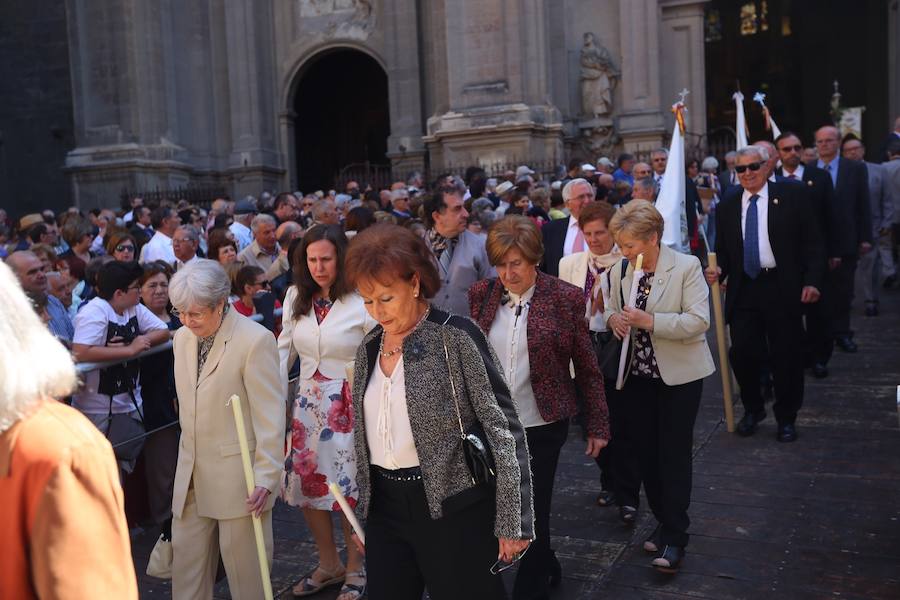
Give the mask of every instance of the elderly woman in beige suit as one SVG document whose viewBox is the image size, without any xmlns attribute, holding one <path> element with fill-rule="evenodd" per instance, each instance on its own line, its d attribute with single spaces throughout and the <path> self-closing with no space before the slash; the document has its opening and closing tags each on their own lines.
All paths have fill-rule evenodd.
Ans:
<svg viewBox="0 0 900 600">
<path fill-rule="evenodd" d="M 229 308 L 230 279 L 222 267 L 212 260 L 197 260 L 177 272 L 170 282 L 170 298 L 184 326 L 174 336 L 175 374 L 181 434 L 173 497 L 173 598 L 196 600 L 212 598 L 219 553 L 223 559 L 232 599 L 262 599 L 263 588 L 250 513 L 261 517 L 268 558 L 272 561 L 272 509 L 283 469 L 284 449 L 286 377 L 281 371 L 275 339 L 267 329 Z M 233 410 L 226 404 L 234 393 L 241 398 L 256 487 L 248 498 Z"/>
<path fill-rule="evenodd" d="M 631 335 L 629 359 L 626 368 L 622 403 L 626 407 L 625 426 L 637 446 L 641 473 L 649 505 L 659 525 L 644 543 L 644 549 L 656 555 L 651 564 L 662 572 L 675 572 L 681 563 L 688 540 L 688 509 L 691 497 L 693 428 L 700 402 L 703 379 L 716 369 L 705 337 L 709 324 L 709 291 L 697 257 L 678 253 L 661 244 L 664 223 L 661 215 L 651 203 L 643 200 L 633 200 L 618 210 L 610 222 L 610 229 L 628 263 L 624 279 L 621 275 L 622 262 L 617 264 L 611 270 L 609 303 L 605 312 L 608 326 L 619 339 Z M 632 285 L 634 265 L 639 254 L 644 256 L 635 308 L 622 306 L 622 297 L 628 297 Z"/>
</svg>

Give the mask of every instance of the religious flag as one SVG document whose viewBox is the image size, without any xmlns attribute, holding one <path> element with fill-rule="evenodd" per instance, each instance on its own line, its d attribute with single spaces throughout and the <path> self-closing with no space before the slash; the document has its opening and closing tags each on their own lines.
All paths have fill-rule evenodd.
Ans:
<svg viewBox="0 0 900 600">
<path fill-rule="evenodd" d="M 667 164 L 655 205 L 664 220 L 664 229 L 662 239 L 662 243 L 677 251 L 686 253 L 690 250 L 686 245 L 685 187 L 686 185 L 683 123 L 685 108 L 683 99 L 672 106 L 672 110 L 676 117 Z"/>
<path fill-rule="evenodd" d="M 839 128 L 841 137 L 852 134 L 859 138 L 862 138 L 862 117 L 865 107 L 850 107 L 841 109 L 841 118 L 839 124 Z"/>
<path fill-rule="evenodd" d="M 753 100 L 760 104 L 764 113 L 766 129 L 771 131 L 773 136 L 773 140 L 778 138 L 781 134 L 781 132 L 771 115 L 771 112 L 765 104 L 765 100 L 766 94 L 758 92 L 754 95 Z"/>
<path fill-rule="evenodd" d="M 742 102 L 743 102 L 744 98 L 741 92 L 737 91 L 732 95 L 736 105 L 736 125 L 735 129 L 737 142 L 736 145 L 736 149 L 739 150 L 747 146 L 748 146 L 748 139 L 746 122 L 744 110 Z"/>
</svg>

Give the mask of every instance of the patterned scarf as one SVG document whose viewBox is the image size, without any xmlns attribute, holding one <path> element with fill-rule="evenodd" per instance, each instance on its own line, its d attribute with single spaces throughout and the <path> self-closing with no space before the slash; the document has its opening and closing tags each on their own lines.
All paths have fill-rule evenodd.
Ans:
<svg viewBox="0 0 900 600">
<path fill-rule="evenodd" d="M 212 347 L 219 329 L 217 329 L 214 333 L 209 336 L 203 338 L 199 338 L 198 343 L 198 376 L 202 371 Z M 225 301 L 222 317 L 222 323 L 230 308 L 230 304 Z"/>
<path fill-rule="evenodd" d="M 436 229 L 432 228 L 428 232 L 429 243 L 436 258 L 439 260 L 444 252 L 444 251 L 449 249 L 451 253 L 452 253 L 458 238 L 448 238 L 438 233 Z"/>
<path fill-rule="evenodd" d="M 318 323 L 321 323 L 327 316 L 333 306 L 333 302 L 327 298 L 318 298 L 314 300 L 314 311 Z"/>
</svg>

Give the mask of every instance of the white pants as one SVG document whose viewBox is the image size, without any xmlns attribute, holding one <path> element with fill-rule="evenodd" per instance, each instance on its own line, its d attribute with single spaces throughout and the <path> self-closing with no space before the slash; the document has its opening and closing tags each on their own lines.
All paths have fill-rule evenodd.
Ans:
<svg viewBox="0 0 900 600">
<path fill-rule="evenodd" d="M 219 520 L 198 516 L 194 490 L 189 489 L 181 518 L 173 517 L 172 534 L 173 552 L 172 587 L 174 600 L 207 600 L 212 598 L 219 555 L 221 554 L 227 576 L 231 597 L 235 600 L 257 600 L 264 597 L 251 516 L 235 519 Z M 261 515 L 264 540 L 270 571 L 273 557 L 272 511 L 268 510 Z"/>
</svg>

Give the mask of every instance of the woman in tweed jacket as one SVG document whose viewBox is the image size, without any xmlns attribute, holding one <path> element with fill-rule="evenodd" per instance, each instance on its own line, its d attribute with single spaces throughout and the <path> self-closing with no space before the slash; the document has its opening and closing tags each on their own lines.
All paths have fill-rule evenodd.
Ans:
<svg viewBox="0 0 900 600">
<path fill-rule="evenodd" d="M 357 513 L 367 520 L 366 535 L 369 599 L 419 600 L 425 588 L 433 599 L 506 598 L 501 578 L 492 573 L 516 559 L 534 536 L 529 458 L 523 430 L 496 358 L 483 334 L 474 322 L 430 307 L 428 300 L 439 290 L 440 281 L 423 241 L 408 230 L 392 225 L 375 225 L 352 239 L 346 261 L 347 276 L 356 283 L 368 311 L 380 323 L 364 339 L 356 354 L 353 394 L 359 499 Z M 466 430 L 480 422 L 496 463 L 496 488 L 474 484 L 465 460 L 459 424 Z"/>
</svg>

